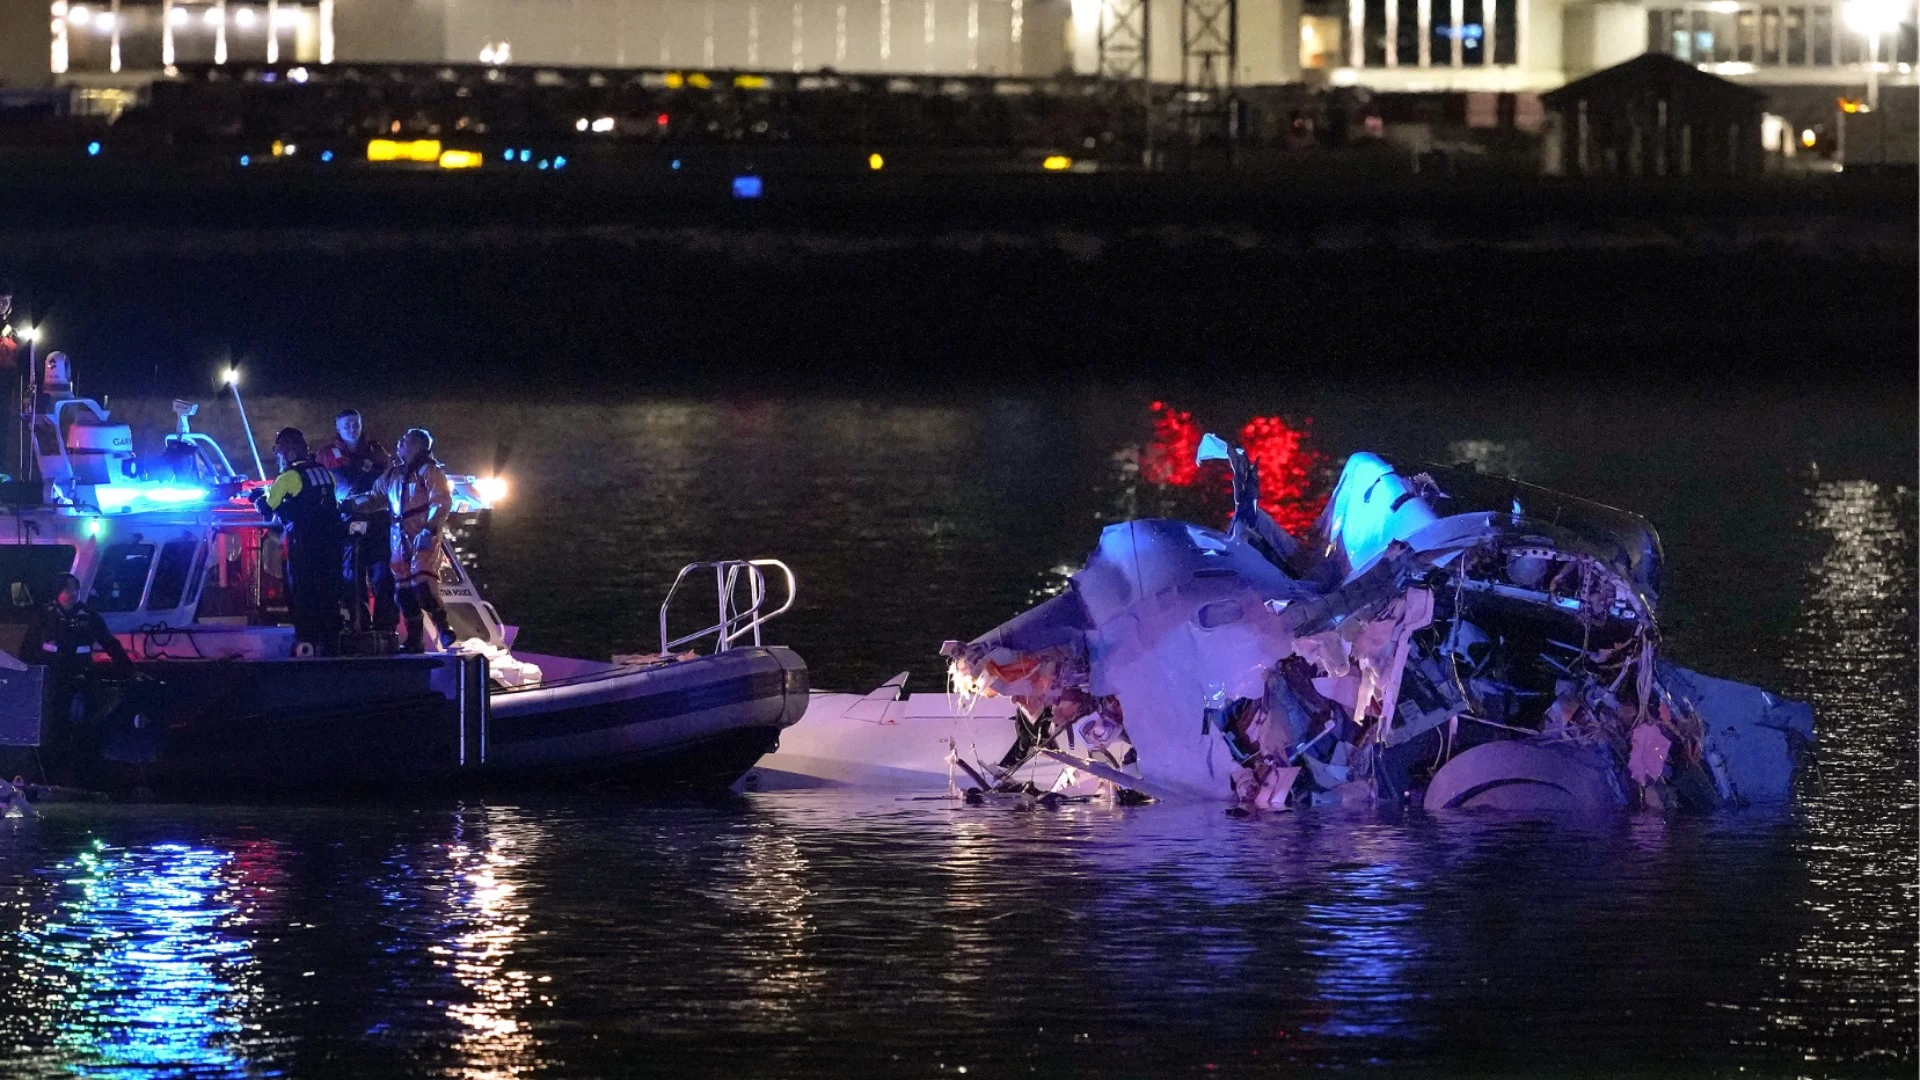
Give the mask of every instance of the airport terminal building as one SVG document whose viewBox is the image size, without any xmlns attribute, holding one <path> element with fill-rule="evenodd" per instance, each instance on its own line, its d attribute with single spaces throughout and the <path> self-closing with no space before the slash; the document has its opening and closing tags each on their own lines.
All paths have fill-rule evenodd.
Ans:
<svg viewBox="0 0 1920 1080">
<path fill-rule="evenodd" d="M 1145 66 L 1156 83 L 1182 82 L 1182 0 L 804 0 L 84 0 L 52 0 L 45 15 L 34 14 L 40 0 L 9 5 L 0 51 L 0 82 L 16 87 L 60 82 L 97 87 L 150 80 L 174 63 L 398 62 L 912 73 L 1029 76 L 1116 70 L 1111 50 L 1127 36 L 1112 31 L 1130 18 L 1145 24 Z M 1233 28 L 1233 77 L 1239 85 L 1330 84 L 1409 92 L 1539 92 L 1646 52 L 1661 52 L 1780 97 L 1826 100 L 1860 93 L 1870 66 L 1870 39 L 1851 25 L 1842 0 L 1239 0 Z M 1912 0 L 1850 0 L 1879 6 L 1889 31 L 1880 36 L 1878 74 L 1883 90 L 1915 86 L 1916 36 Z"/>
</svg>

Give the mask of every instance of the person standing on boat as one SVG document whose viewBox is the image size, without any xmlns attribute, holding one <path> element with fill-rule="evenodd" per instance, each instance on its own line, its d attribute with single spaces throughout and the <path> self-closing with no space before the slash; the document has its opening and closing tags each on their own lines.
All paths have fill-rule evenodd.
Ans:
<svg viewBox="0 0 1920 1080">
<path fill-rule="evenodd" d="M 355 621 L 365 616 L 371 594 L 371 629 L 390 634 L 399 622 L 390 550 L 391 519 L 385 498 L 373 498 L 373 487 L 392 465 L 392 457 L 377 441 L 365 436 L 362 415 L 350 407 L 336 416 L 336 437 L 325 444 L 315 456 L 316 461 L 334 473 L 337 500 L 348 510 L 348 533 L 343 550 L 343 565 L 349 601 L 356 606 Z"/>
<path fill-rule="evenodd" d="M 281 471 L 269 488 L 252 494 L 257 507 L 266 518 L 283 524 L 283 567 L 297 642 L 308 644 L 317 655 L 332 655 L 338 651 L 340 631 L 341 560 L 346 535 L 338 504 L 333 473 L 313 459 L 302 431 L 288 427 L 277 434 L 273 448 Z"/>
<path fill-rule="evenodd" d="M 108 710 L 115 700 L 110 693 L 106 701 L 96 701 L 94 682 L 96 649 L 109 657 L 113 676 L 130 679 L 135 673 L 129 656 L 100 615 L 82 602 L 80 580 L 69 572 L 54 578 L 55 599 L 37 610 L 22 642 L 21 657 L 49 668 L 47 691 L 53 727 L 43 740 L 57 767 L 84 758 L 91 748 L 95 734 L 87 723 L 88 715 Z"/>
<path fill-rule="evenodd" d="M 386 495 L 393 522 L 391 532 L 392 570 L 407 631 L 404 651 L 417 654 L 425 651 L 423 615 L 432 617 L 442 649 L 450 648 L 455 640 L 439 595 L 439 574 L 443 560 L 442 539 L 452 505 L 450 480 L 432 454 L 433 438 L 427 430 L 413 427 L 402 436 L 395 449 L 399 462 L 380 479 L 377 489 Z"/>
</svg>

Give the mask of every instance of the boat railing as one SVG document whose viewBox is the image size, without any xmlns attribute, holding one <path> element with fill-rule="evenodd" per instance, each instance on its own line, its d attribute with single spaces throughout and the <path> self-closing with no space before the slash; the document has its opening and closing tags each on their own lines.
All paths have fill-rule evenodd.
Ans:
<svg viewBox="0 0 1920 1080">
<path fill-rule="evenodd" d="M 787 565 L 777 559 L 753 559 L 690 563 L 681 569 L 660 608 L 659 617 L 661 652 L 663 656 L 711 637 L 715 653 L 726 651 L 747 637 L 754 646 L 761 645 L 761 627 L 793 607 L 796 591 L 795 575 Z M 717 623 L 678 638 L 669 639 L 668 618 L 675 597 L 692 576 L 707 569 L 713 572 L 717 597 Z M 785 600 L 776 608 L 767 610 L 769 595 L 766 572 L 774 569 L 784 578 Z"/>
</svg>

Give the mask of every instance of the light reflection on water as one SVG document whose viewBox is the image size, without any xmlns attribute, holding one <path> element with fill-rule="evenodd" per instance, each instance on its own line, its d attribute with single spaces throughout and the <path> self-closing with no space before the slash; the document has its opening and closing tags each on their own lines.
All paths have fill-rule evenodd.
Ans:
<svg viewBox="0 0 1920 1080">
<path fill-rule="evenodd" d="M 52 1034 L 53 1053 L 63 1069 L 82 1075 L 142 1077 L 260 1075 L 247 1060 L 241 1045 L 257 1038 L 255 960 L 241 928 L 247 917 L 237 900 L 231 854 L 173 843 L 119 850 L 99 841 L 47 871 L 58 876 L 52 913 L 18 933 L 19 962 L 12 975 L 22 981 L 20 1001 L 34 1011 L 33 1025 Z"/>
<path fill-rule="evenodd" d="M 1920 710 L 1911 663 L 1914 652 L 1914 489 L 1866 480 L 1814 480 L 1807 491 L 1807 526 L 1826 546 L 1808 569 L 1808 584 L 1787 665 L 1807 688 L 1818 716 L 1830 719 L 1820 732 L 1818 769 L 1798 806 L 1806 826 L 1794 845 L 1808 869 L 1810 929 L 1791 949 L 1768 961 L 1781 981 L 1778 1007 L 1767 1011 L 1765 1023 L 1790 1045 L 1801 1045 L 1814 1057 L 1836 1042 L 1864 1061 L 1900 1057 L 1879 1046 L 1861 1045 L 1860 1033 L 1886 1023 L 1891 1013 L 1910 1058 L 1919 1025 L 1913 979 L 1917 954 L 1915 935 L 1920 855 L 1916 850 L 1917 790 L 1913 719 Z M 1841 724 L 1832 720 L 1877 715 L 1905 718 L 1907 724 Z M 1801 1005 L 1813 997 L 1832 1006 L 1814 1016 Z M 1861 812 L 1863 803 L 1882 812 Z"/>
</svg>

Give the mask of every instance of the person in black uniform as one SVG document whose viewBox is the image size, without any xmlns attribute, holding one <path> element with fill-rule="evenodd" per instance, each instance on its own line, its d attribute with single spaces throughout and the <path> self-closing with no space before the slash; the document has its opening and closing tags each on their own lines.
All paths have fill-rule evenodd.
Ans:
<svg viewBox="0 0 1920 1080">
<path fill-rule="evenodd" d="M 287 427 L 276 436 L 274 450 L 281 471 L 269 489 L 254 492 L 253 498 L 262 515 L 283 525 L 283 564 L 296 641 L 307 644 L 316 655 L 334 655 L 338 649 L 341 626 L 340 605 L 343 580 L 342 559 L 346 533 L 336 497 L 334 473 L 311 458 L 303 432 Z"/>
<path fill-rule="evenodd" d="M 22 658 L 49 668 L 47 690 L 53 728 L 41 739 L 56 770 L 84 767 L 84 751 L 92 745 L 95 733 L 87 722 L 90 714 L 105 711 L 114 701 L 95 701 L 96 649 L 110 657 L 112 674 L 125 679 L 135 675 L 131 659 L 100 615 L 81 602 L 79 579 L 69 572 L 54 580 L 55 600 L 41 607 L 29 625 L 21 649 Z"/>
</svg>

